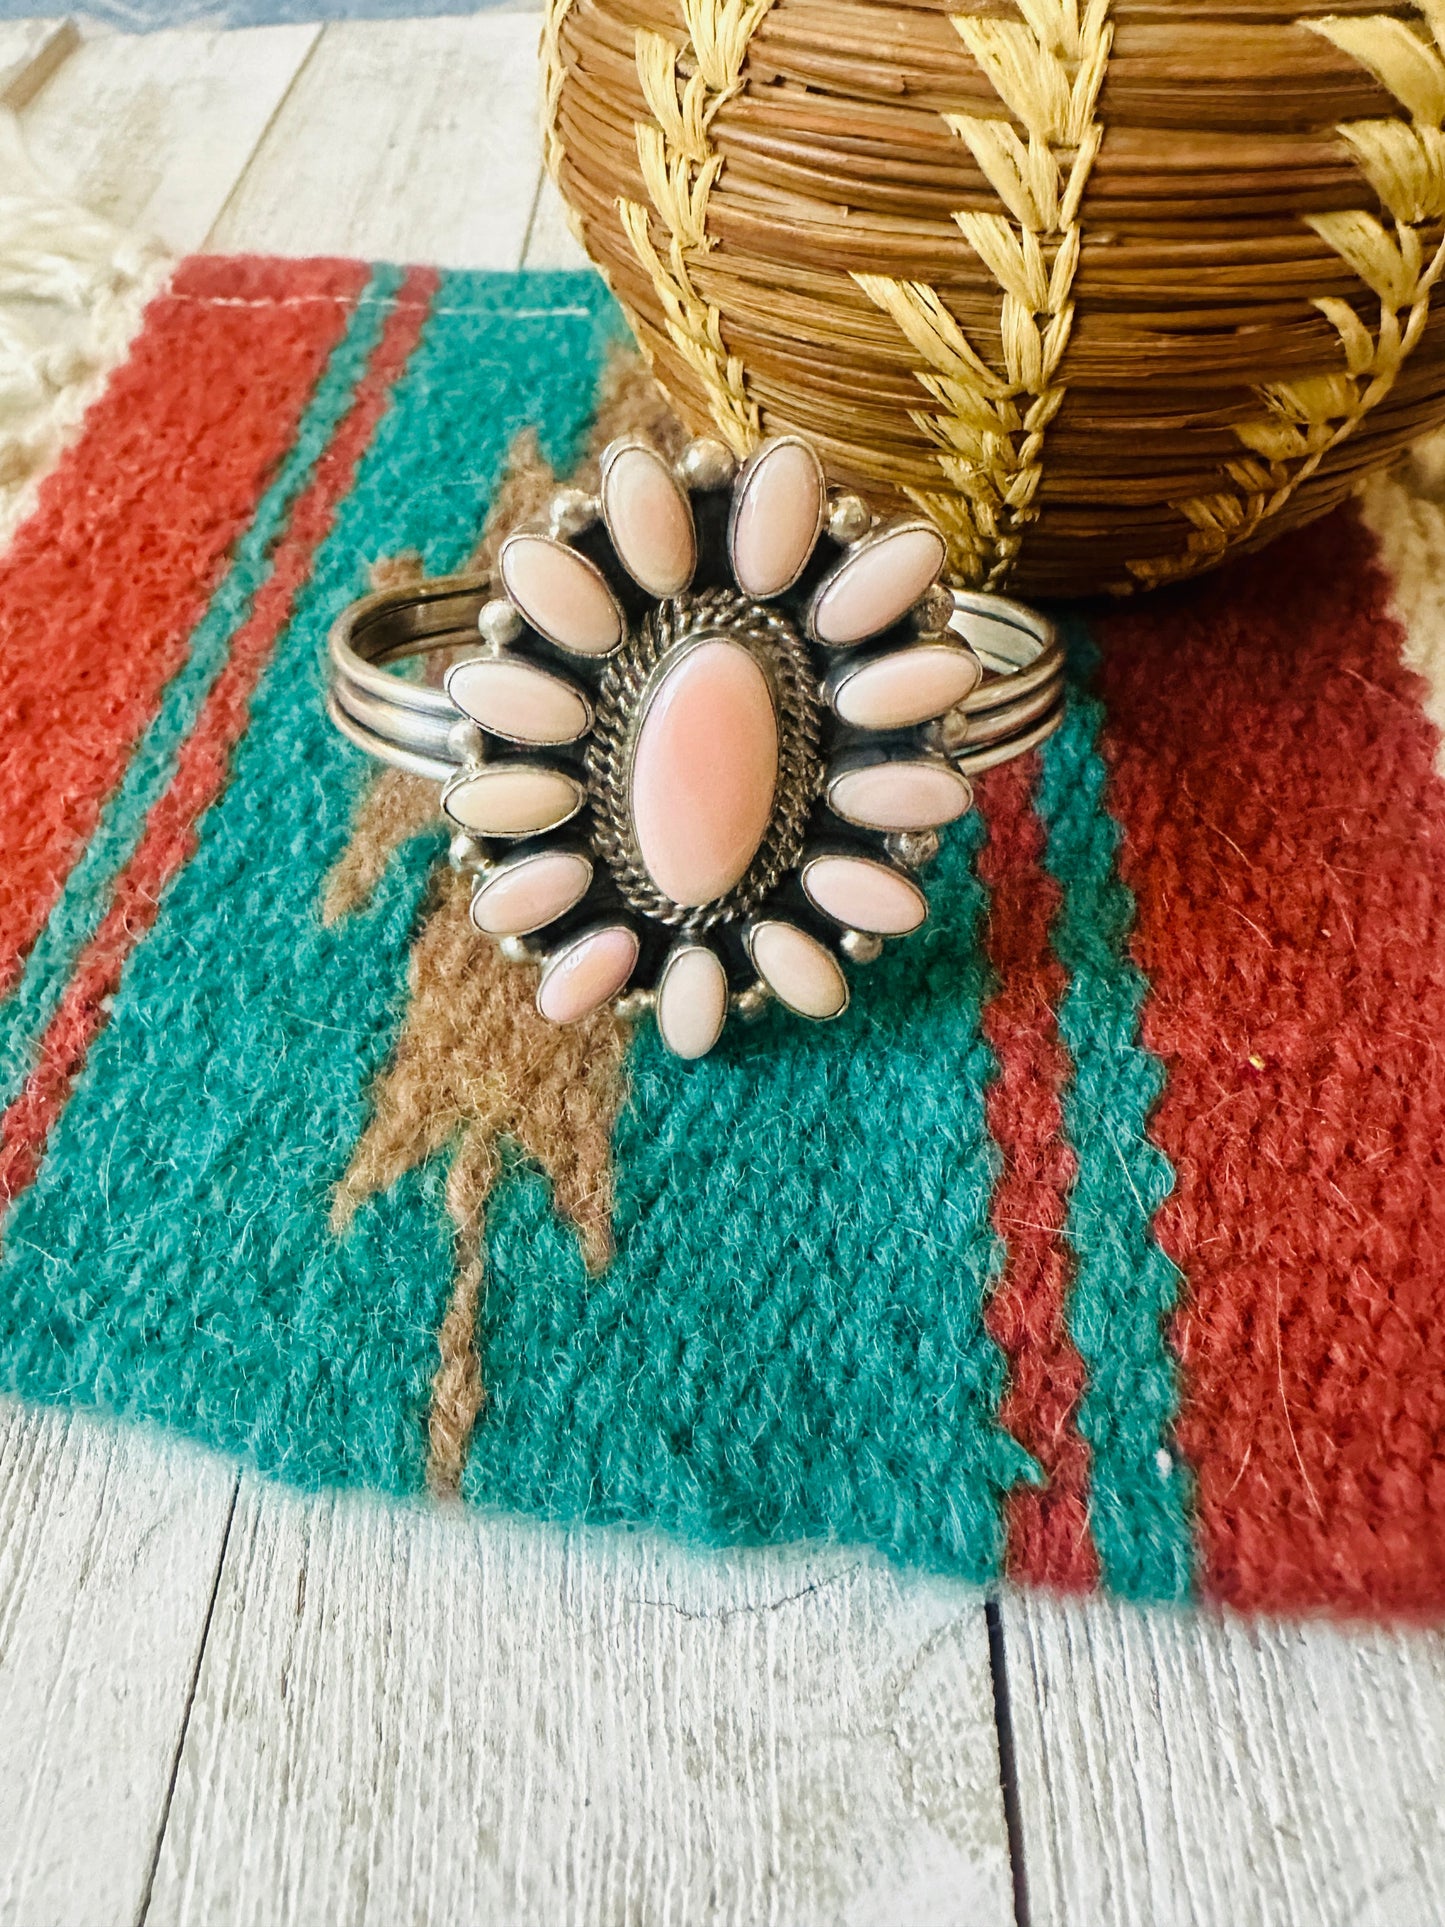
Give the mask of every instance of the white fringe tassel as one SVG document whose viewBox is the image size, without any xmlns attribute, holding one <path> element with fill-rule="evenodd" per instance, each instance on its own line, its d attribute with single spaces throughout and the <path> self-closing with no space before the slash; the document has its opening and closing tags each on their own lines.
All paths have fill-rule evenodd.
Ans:
<svg viewBox="0 0 1445 1927">
<path fill-rule="evenodd" d="M 27 155 L 15 114 L 0 108 L 0 549 L 30 511 L 38 483 L 126 353 L 147 302 L 166 278 L 170 263 L 161 249 L 61 195 L 43 182 Z"/>
</svg>

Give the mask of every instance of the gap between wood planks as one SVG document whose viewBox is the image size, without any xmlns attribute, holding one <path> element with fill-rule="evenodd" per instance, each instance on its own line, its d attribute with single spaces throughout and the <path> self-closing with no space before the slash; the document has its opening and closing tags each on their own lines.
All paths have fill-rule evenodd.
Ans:
<svg viewBox="0 0 1445 1927">
<path fill-rule="evenodd" d="M 1434 1636 L 1268 1626 L 1013 1597 L 986 1611 L 990 1701 L 954 1752 L 997 1744 L 998 1862 L 1007 1891 L 987 1889 L 977 1911 L 1027 1927 L 1197 1926 L 1436 1927 L 1445 1919 L 1445 1827 L 1431 1791 L 1445 1776 L 1445 1646 Z M 82 42 L 61 22 L 0 25 L 0 89 L 48 160 L 126 219 L 155 218 L 177 251 L 205 245 L 352 252 L 490 266 L 576 263 L 555 193 L 534 164 L 524 183 L 484 132 L 498 127 L 513 159 L 531 135 L 516 89 L 531 31 L 462 21 L 154 36 L 150 41 Z M 208 1671 L 242 1666 L 220 1637 L 245 1644 L 243 1551 L 236 1528 L 246 1491 L 234 1476 L 205 1501 L 209 1532 L 224 1509 L 219 1546 L 187 1581 L 201 1636 L 176 1683 L 178 1728 L 159 1710 L 155 1829 L 139 1868 L 139 1921 L 183 1907 L 176 1871 L 213 1839 L 203 1767 L 227 1770 L 225 1701 L 208 1699 Z M 375 190 L 339 200 L 297 154 L 345 150 L 363 96 L 367 157 L 378 165 Z M 500 1757 L 535 1775 L 538 1760 L 519 1748 L 524 1712 L 477 1767 L 495 1775 Z M 265 1494 L 246 1514 L 252 1530 L 279 1533 L 299 1502 Z M 401 1530 L 371 1523 L 371 1553 L 405 1560 Z M 425 75 L 431 112 L 417 117 L 406 72 Z M 147 126 L 136 110 L 141 97 L 166 102 L 165 123 Z M 298 1550 L 295 1569 L 304 1578 L 314 1553 Z M 333 1663 L 318 1632 L 314 1663 Z M 450 200 L 428 181 L 462 184 Z M 686 1621 L 710 1636 L 707 1612 Z M 447 87 L 458 112 L 437 112 Z M 256 1732 L 258 1750 L 284 1741 Z M 324 1508 L 309 1531 L 329 1532 Z"/>
<path fill-rule="evenodd" d="M 321 34 L 319 29 L 306 48 L 284 88 L 277 98 L 269 116 L 254 143 L 246 165 L 260 150 L 283 115 L 320 44 Z M 246 172 L 245 166 L 238 173 L 207 232 L 207 244 L 216 231 L 223 227 Z"/>
<path fill-rule="evenodd" d="M 994 1718 L 999 1760 L 1000 1786 L 1008 1845 L 1015 1927 L 1031 1927 L 1023 1831 L 1009 1681 L 1006 1639 L 998 1601 L 989 1599 L 985 1607 Z"/>
<path fill-rule="evenodd" d="M 239 1496 L 241 1473 L 237 1471 L 232 1481 L 228 1506 L 196 1655 L 189 1681 L 155 1839 L 135 1920 L 135 1927 L 144 1927 L 149 1915 L 157 1870 L 171 1815 L 179 1772 L 201 1673 L 213 1622 Z"/>
<path fill-rule="evenodd" d="M 460 266 L 581 265 L 554 194 L 545 185 L 534 145 L 523 191 L 514 156 L 529 153 L 531 105 L 515 85 L 523 49 L 529 75 L 536 22 L 501 19 L 485 27 L 448 21 L 422 31 L 403 24 L 360 31 L 299 29 L 221 42 L 214 36 L 161 35 L 146 43 L 80 44 L 70 32 L 47 35 L 48 71 L 6 91 L 33 106 L 28 129 L 46 161 L 121 215 L 158 224 L 177 252 L 203 244 L 253 250 L 339 251 L 395 258 L 451 259 Z M 226 1681 L 239 1664 L 265 1665 L 264 1641 L 247 1631 L 250 1576 L 235 1524 L 246 1483 L 230 1474 L 218 1540 L 205 1584 L 198 1639 L 181 1678 L 173 1677 L 174 1725 L 160 1774 L 133 1914 L 136 1925 L 186 1909 L 192 1877 L 179 1874 L 200 1853 L 210 1869 L 225 1858 L 208 1851 L 220 1830 L 207 1802 L 208 1782 L 248 1753 L 245 1733 L 232 1740 L 232 1721 L 223 1717 Z M 450 121 L 453 152 L 437 134 L 449 126 L 432 89 L 425 89 L 429 153 L 423 157 L 404 141 L 393 159 L 396 179 L 471 181 L 467 194 L 482 212 L 459 230 L 429 199 L 408 203 L 369 193 L 354 202 L 355 231 L 337 227 L 334 198 L 321 208 L 315 170 L 297 163 L 297 151 L 337 146 L 362 92 L 369 111 L 360 114 L 375 152 L 388 158 L 398 131 L 385 123 L 385 106 L 398 94 L 408 43 L 414 53 L 424 37 L 431 69 L 453 67 L 456 46 L 472 54 L 472 72 L 452 81 L 468 109 Z M 984 1738 L 983 1641 L 967 1669 L 949 1676 L 945 1696 L 961 1726 L 954 1750 L 968 1768 L 961 1798 L 970 1817 L 935 1876 L 949 1895 L 975 1893 L 974 1918 L 1001 1926 L 1004 1891 L 989 1869 L 1002 1866 L 1002 1831 L 987 1816 L 998 1803 L 991 1728 Z M 774 1629 L 819 1609 L 818 1595 L 839 1576 L 830 1574 L 777 1596 L 732 1606 L 656 1602 L 692 1630 L 667 1637 L 657 1651 L 676 1657 L 687 1641 L 715 1642 L 735 1618 L 734 1651 L 749 1651 L 752 1639 L 776 1640 Z M 920 1847 L 901 1817 L 890 1847 L 884 1779 L 850 1816 L 841 1810 L 826 1816 L 861 1836 L 884 1820 L 884 1834 L 874 1836 L 873 1867 L 906 1882 L 911 1869 L 890 1864 L 895 1852 Z M 720 1870 L 729 1878 L 728 1849 L 742 1861 L 802 1850 L 771 1821 L 761 1834 L 728 1842 Z M 751 1767 L 765 1780 L 783 1769 L 807 1773 L 793 1754 L 800 1735 L 784 1724 Z M 298 1502 L 257 1490 L 248 1502 L 249 1548 L 259 1521 L 296 1517 Z M 859 1788 L 888 1765 L 871 1766 L 873 1739 L 860 1732 L 841 1775 Z M 534 1864 L 517 1873 L 541 1884 L 559 1876 L 564 1841 L 539 1842 Z M 907 1639 L 907 1614 L 878 1619 L 864 1643 L 875 1655 L 888 1655 L 890 1639 Z M 772 1686 L 786 1699 L 808 1687 L 807 1640 Z M 661 1825 L 652 1841 L 621 1839 L 629 1857 L 644 1846 L 668 1860 L 685 1846 Z M 328 1742 L 354 1744 L 342 1721 L 308 1767 L 322 1784 L 313 1796 L 324 1805 Z M 891 1596 L 891 1583 L 859 1570 L 847 1582 L 863 1598 Z M 143 125 L 135 106 L 140 97 L 166 99 L 170 117 L 158 127 Z M 289 1743 L 285 1733 L 273 1727 L 253 1733 L 254 1762 Z M 504 193 L 489 190 L 499 134 L 510 159 Z M 946 1616 L 933 1630 L 956 1641 L 977 1618 L 971 1604 L 954 1625 Z M 763 1696 L 769 1682 L 749 1665 L 737 1680 L 745 1697 Z M 659 1747 L 697 1743 L 686 1732 L 668 1726 L 652 1735 Z M 812 1869 L 817 1877 L 843 1881 L 852 1845 L 845 1839 L 841 1863 Z M 296 1620 L 301 1618 L 310 1556 L 299 1547 Z M 315 222 L 297 204 L 297 182 L 308 182 L 318 199 Z M 946 1772 L 944 1762 L 931 1759 L 926 1738 L 909 1771 Z M 468 158 L 468 144 L 489 121 L 493 147 Z M 822 1725 L 859 1716 L 837 1696 Z M 771 1874 L 754 1897 L 768 1913 L 777 1905 Z M 887 1705 L 880 1705 L 865 1726 L 886 1732 Z M 502 1731 L 501 1747 L 518 1744 L 525 1725 Z M 530 1625 L 533 1611 L 525 1600 L 511 1631 Z M 500 90 L 493 104 L 480 97 L 479 77 Z M 793 1918 L 800 1919 L 807 1879 L 792 1898 Z M 727 1771 L 726 1749 L 719 1748 L 710 1769 Z M 726 1694 L 710 1710 L 713 1718 L 729 1714 Z M 554 1801 L 568 1797 L 566 1777 L 550 1793 Z M 840 1886 L 837 1902 L 851 1907 L 854 1893 Z M 112 1670 L 122 1662 L 119 1654 L 97 1660 Z M 643 1912 L 667 1903 L 655 1892 Z M 596 1881 L 598 1869 L 582 1869 L 579 1879 Z M 329 1664 L 324 1639 L 316 1663 Z M 324 1603 L 327 1588 L 319 1577 L 316 1591 Z M 424 1529 L 395 1524 L 394 1534 Z M 842 1797 L 825 1789 L 810 1799 Z M 373 1577 L 386 1584 L 384 1563 Z M 417 129 L 403 129 L 414 146 Z M 518 1773 L 519 1787 L 534 1776 Z"/>
</svg>

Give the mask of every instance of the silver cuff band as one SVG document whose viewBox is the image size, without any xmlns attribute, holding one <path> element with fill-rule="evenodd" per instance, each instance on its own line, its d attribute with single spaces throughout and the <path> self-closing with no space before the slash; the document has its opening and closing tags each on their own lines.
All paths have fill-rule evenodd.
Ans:
<svg viewBox="0 0 1445 1927">
<path fill-rule="evenodd" d="M 389 764 L 440 784 L 454 868 L 471 876 L 470 919 L 512 959 L 540 964 L 536 1008 L 551 1023 L 577 1023 L 600 1009 L 654 1012 L 664 1046 L 685 1059 L 708 1054 L 731 1016 L 754 1017 L 774 998 L 797 1016 L 828 1022 L 849 1007 L 849 973 L 921 927 L 930 911 L 922 873 L 940 849 L 940 833 L 973 808 L 972 777 L 1043 742 L 1064 711 L 1064 649 L 1049 619 L 1007 598 L 943 587 L 947 539 L 926 517 L 875 515 L 861 499 L 829 487 L 816 449 L 786 433 L 764 442 L 740 465 L 722 443 L 700 437 L 674 461 L 649 443 L 623 437 L 601 453 L 597 495 L 562 487 L 540 523 L 508 533 L 494 573 L 421 582 L 369 595 L 342 614 L 330 637 L 328 710 L 349 740 Z"/>
<path fill-rule="evenodd" d="M 334 624 L 328 643 L 328 710 L 338 729 L 362 750 L 402 770 L 443 784 L 453 777 L 466 759 L 451 737 L 462 717 L 442 687 L 392 674 L 389 666 L 436 652 L 479 648 L 478 617 L 493 591 L 489 576 L 455 576 L 379 592 L 352 604 Z M 978 775 L 1039 745 L 1059 726 L 1064 692 L 1064 649 L 1053 622 L 1025 605 L 999 596 L 954 589 L 953 629 L 975 650 L 985 675 L 970 695 L 936 727 L 937 745 L 966 776 Z"/>
</svg>

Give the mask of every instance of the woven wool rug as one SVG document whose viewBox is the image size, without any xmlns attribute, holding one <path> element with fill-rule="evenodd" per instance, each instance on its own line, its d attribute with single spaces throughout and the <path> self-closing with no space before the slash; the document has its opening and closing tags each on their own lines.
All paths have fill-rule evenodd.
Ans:
<svg viewBox="0 0 1445 1927">
<path fill-rule="evenodd" d="M 1304 534 L 1202 582 L 1070 622 L 1075 677 L 1065 727 L 1042 751 L 993 775 L 937 865 L 931 926 L 876 966 L 846 1019 L 820 1030 L 775 1013 L 690 1067 L 608 1017 L 560 1034 L 532 1015 L 530 979 L 473 937 L 427 789 L 373 768 L 330 730 L 320 703 L 323 638 L 335 612 L 372 582 L 464 567 L 623 425 L 669 430 L 598 282 L 584 275 L 441 275 L 332 262 L 198 259 L 180 266 L 0 558 L 0 1197 L 0 1384 L 22 1396 L 156 1419 L 295 1481 L 438 1491 L 554 1517 L 646 1522 L 704 1541 L 848 1540 L 955 1575 L 1275 1610 L 1445 1617 L 1445 814 L 1431 711 L 1445 716 L 1445 520 L 1422 461 Z"/>
</svg>

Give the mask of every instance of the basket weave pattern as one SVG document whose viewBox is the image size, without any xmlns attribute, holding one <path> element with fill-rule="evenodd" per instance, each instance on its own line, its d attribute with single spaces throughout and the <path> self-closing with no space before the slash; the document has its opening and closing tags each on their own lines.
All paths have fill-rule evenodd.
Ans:
<svg viewBox="0 0 1445 1927">
<path fill-rule="evenodd" d="M 945 527 L 959 580 L 1044 594 L 1128 590 L 1184 576 L 1318 515 L 1445 412 L 1445 319 L 1430 306 L 1445 255 L 1445 2 L 1214 0 L 977 0 L 965 9 L 868 0 L 550 0 L 543 42 L 548 164 L 662 382 L 693 427 L 711 424 L 737 451 L 785 426 L 815 437 L 838 476 L 927 509 Z"/>
</svg>

